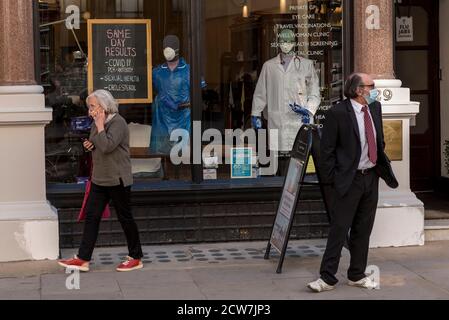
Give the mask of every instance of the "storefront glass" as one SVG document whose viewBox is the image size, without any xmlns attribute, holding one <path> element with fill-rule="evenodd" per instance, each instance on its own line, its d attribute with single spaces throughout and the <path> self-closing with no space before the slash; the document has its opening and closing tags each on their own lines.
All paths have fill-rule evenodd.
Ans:
<svg viewBox="0 0 449 320">
<path fill-rule="evenodd" d="M 238 143 L 242 147 L 251 149 L 252 156 L 258 155 L 258 161 L 253 161 L 253 178 L 285 175 L 286 167 L 295 138 L 302 124 L 310 122 L 321 123 L 323 119 L 323 112 L 342 99 L 343 77 L 342 52 L 343 32 L 343 6 L 341 1 L 273 0 L 241 1 L 218 0 L 220 1 L 205 1 L 205 39 L 204 43 L 206 79 L 208 83 L 203 120 L 205 129 L 213 128 L 221 132 L 223 136 L 234 135 L 234 148 Z M 225 160 L 233 156 L 228 142 L 219 157 L 222 161 L 218 171 L 218 178 L 228 179 L 233 165 L 225 165 Z M 273 155 L 278 157 L 278 167 L 267 164 L 267 158 L 273 159 Z M 308 172 L 315 171 L 312 164 Z M 264 129 L 268 129 L 266 135 L 262 134 Z M 253 128 L 262 129 L 254 132 Z"/>
<path fill-rule="evenodd" d="M 89 154 L 83 150 L 82 140 L 88 136 L 90 122 L 88 118 L 85 100 L 90 90 L 108 88 L 120 98 L 123 88 L 130 95 L 121 98 L 120 113 L 130 125 L 134 176 L 137 182 L 156 182 L 166 180 L 192 181 L 192 165 L 201 165 L 204 180 L 221 180 L 283 176 L 294 139 L 302 123 L 313 122 L 322 123 L 324 111 L 341 100 L 343 95 L 343 6 L 341 0 L 314 1 L 300 0 L 224 0 L 202 1 L 203 9 L 199 16 L 204 27 L 198 31 L 202 46 L 201 63 L 192 71 L 203 76 L 201 83 L 202 106 L 191 106 L 190 97 L 194 86 L 190 86 L 190 47 L 188 35 L 191 21 L 189 0 L 159 0 L 155 1 L 133 0 L 48 0 L 39 2 L 40 26 L 41 83 L 45 88 L 47 106 L 53 108 L 53 120 L 46 130 L 46 171 L 48 183 L 81 183 L 87 179 L 90 169 Z M 179 62 L 171 72 L 166 60 L 172 51 L 164 51 L 163 41 L 171 34 L 179 39 Z M 189 139 L 177 134 L 184 149 L 193 152 L 192 156 L 184 154 L 183 162 L 169 156 L 177 142 L 169 142 L 170 135 L 176 129 L 183 129 Z M 129 38 L 121 26 L 133 23 L 125 19 L 151 19 L 151 30 L 146 34 L 132 29 Z M 73 8 L 79 8 L 80 27 L 72 30 L 67 28 L 65 19 L 74 13 Z M 94 26 L 90 30 L 88 21 L 95 19 L 118 19 L 107 24 L 117 32 Z M 145 54 L 145 36 L 149 36 L 150 58 L 144 68 L 140 54 Z M 148 98 L 142 100 L 141 89 L 132 90 L 143 78 L 148 86 Z M 191 111 L 194 107 L 202 109 L 202 121 L 191 121 Z M 96 53 L 106 51 L 118 65 L 110 66 L 110 60 Z M 96 67 L 106 62 L 105 76 Z M 250 158 L 249 162 L 238 163 L 241 158 Z M 110 48 L 119 46 L 122 40 L 125 48 Z M 129 74 L 117 74 L 123 69 Z M 177 42 L 172 36 L 170 43 Z"/>
</svg>

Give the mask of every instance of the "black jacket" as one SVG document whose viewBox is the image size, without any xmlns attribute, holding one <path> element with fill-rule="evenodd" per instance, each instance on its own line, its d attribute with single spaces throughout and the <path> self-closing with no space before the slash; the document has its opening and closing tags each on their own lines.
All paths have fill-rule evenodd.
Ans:
<svg viewBox="0 0 449 320">
<path fill-rule="evenodd" d="M 319 167 L 322 183 L 331 184 L 342 197 L 346 195 L 355 177 L 361 157 L 361 151 L 360 134 L 355 111 L 349 99 L 340 103 L 327 111 L 322 136 Z M 385 146 L 383 130 L 382 113 L 382 106 L 378 101 L 369 106 L 377 134 L 378 158 L 376 169 L 377 174 L 392 188 L 398 188 L 398 183 L 391 168 L 390 161 L 385 153 Z"/>
</svg>

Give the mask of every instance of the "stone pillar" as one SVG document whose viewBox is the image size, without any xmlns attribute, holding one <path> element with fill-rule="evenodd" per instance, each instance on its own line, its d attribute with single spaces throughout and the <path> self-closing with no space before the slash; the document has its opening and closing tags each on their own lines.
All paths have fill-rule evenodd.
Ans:
<svg viewBox="0 0 449 320">
<path fill-rule="evenodd" d="M 354 0 L 354 50 L 355 61 L 354 63 L 355 71 L 370 74 L 376 79 L 395 79 L 394 72 L 393 60 L 394 49 L 393 45 L 394 29 L 393 24 L 394 8 L 392 0 Z"/>
<path fill-rule="evenodd" d="M 1 151 L 0 166 L 0 262 L 31 260 L 58 259 L 59 251 L 58 219 L 56 211 L 48 202 L 46 198 L 45 165 L 45 141 L 44 128 L 52 119 L 52 110 L 45 108 L 45 99 L 42 86 L 35 85 L 34 67 L 33 14 L 33 0 L 0 0 L 0 7 L 0 133 L 0 147 Z"/>
<path fill-rule="evenodd" d="M 392 166 L 400 185 L 398 189 L 392 190 L 381 180 L 378 209 L 376 219 L 371 239 L 371 247 L 396 247 L 420 245 L 424 245 L 424 205 L 410 190 L 410 127 L 419 112 L 420 103 L 410 101 L 410 89 L 401 87 L 402 83 L 399 79 L 395 79 L 394 68 L 394 6 L 392 0 L 354 0 L 354 54 L 355 58 L 354 71 L 366 73 L 373 76 L 377 87 L 380 91 L 379 99 L 383 106 L 384 129 L 386 143 L 393 145 L 397 157 L 393 159 Z"/>
<path fill-rule="evenodd" d="M 33 11 L 32 0 L 19 0 L 15 1 L 3 0 L 0 3 L 0 58 L 0 86 L 9 85 L 36 85 L 34 71 L 34 60 L 33 21 Z"/>
</svg>

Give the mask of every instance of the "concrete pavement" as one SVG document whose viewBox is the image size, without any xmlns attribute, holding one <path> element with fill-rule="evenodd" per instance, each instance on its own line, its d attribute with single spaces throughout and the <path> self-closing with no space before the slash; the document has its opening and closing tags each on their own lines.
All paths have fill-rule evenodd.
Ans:
<svg viewBox="0 0 449 320">
<path fill-rule="evenodd" d="M 393 248 L 371 250 L 369 263 L 379 268 L 381 289 L 370 291 L 346 286 L 346 270 L 349 264 L 349 253 L 344 251 L 339 272 L 340 283 L 334 291 L 319 294 L 311 293 L 306 287 L 307 283 L 317 278 L 325 241 L 321 240 L 315 241 L 290 241 L 282 275 L 276 274 L 277 258 L 266 261 L 262 259 L 266 243 L 259 242 L 145 247 L 145 269 L 130 273 L 118 273 L 114 271 L 115 266 L 126 254 L 126 248 L 101 248 L 96 250 L 91 272 L 80 275 L 79 290 L 68 290 L 66 285 L 70 276 L 53 261 L 12 263 L 0 264 L 0 300 L 24 299 L 29 300 L 204 300 L 376 300 L 440 299 L 449 300 L 449 242 L 432 242 L 423 247 Z M 72 255 L 74 250 L 67 250 L 62 252 L 64 257 Z"/>
</svg>

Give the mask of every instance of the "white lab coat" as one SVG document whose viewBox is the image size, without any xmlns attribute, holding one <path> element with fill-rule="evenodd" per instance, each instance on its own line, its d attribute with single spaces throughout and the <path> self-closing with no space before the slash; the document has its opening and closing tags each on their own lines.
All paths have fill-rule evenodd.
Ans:
<svg viewBox="0 0 449 320">
<path fill-rule="evenodd" d="M 281 57 L 279 55 L 265 63 L 258 81 L 254 95 L 252 111 L 252 116 L 261 117 L 263 111 L 267 108 L 268 120 L 268 128 L 270 131 L 274 129 L 278 130 L 278 141 L 274 141 L 270 140 L 270 150 L 277 151 L 291 151 L 293 147 L 295 139 L 302 125 L 302 116 L 294 112 L 289 105 L 295 103 L 307 109 L 311 115 L 315 114 L 321 102 L 319 79 L 312 60 L 300 57 L 301 62 L 298 69 L 298 60 L 292 59 L 286 72 L 281 62 Z"/>
</svg>

